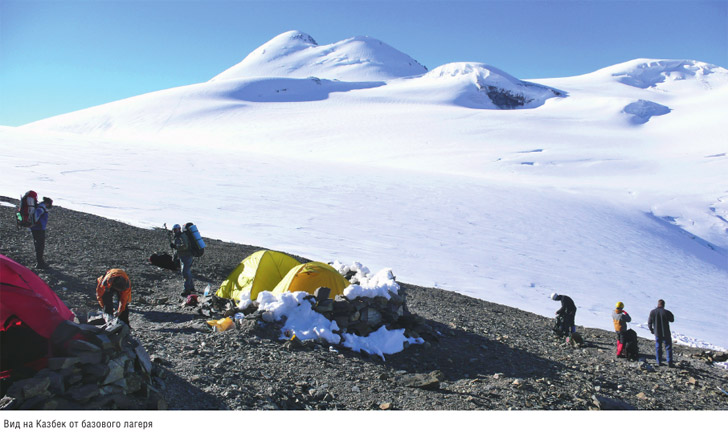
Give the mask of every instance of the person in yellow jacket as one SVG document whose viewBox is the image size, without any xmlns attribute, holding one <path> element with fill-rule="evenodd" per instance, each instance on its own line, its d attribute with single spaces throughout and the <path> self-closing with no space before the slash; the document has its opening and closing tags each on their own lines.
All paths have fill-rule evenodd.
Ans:
<svg viewBox="0 0 728 437">
<path fill-rule="evenodd" d="M 628 328 L 626 323 L 631 322 L 631 317 L 624 309 L 624 305 L 621 301 L 617 302 L 615 310 L 612 315 L 615 330 L 617 334 L 617 357 L 623 357 L 623 352 L 625 341 L 625 334 Z"/>
<path fill-rule="evenodd" d="M 115 316 L 120 320 L 129 325 L 129 304 L 131 300 L 131 284 L 128 275 L 121 269 L 110 269 L 102 276 L 97 279 L 97 284 L 96 293 L 98 302 L 103 309 L 104 313 Z M 118 302 L 116 310 L 114 308 L 114 296 Z"/>
</svg>

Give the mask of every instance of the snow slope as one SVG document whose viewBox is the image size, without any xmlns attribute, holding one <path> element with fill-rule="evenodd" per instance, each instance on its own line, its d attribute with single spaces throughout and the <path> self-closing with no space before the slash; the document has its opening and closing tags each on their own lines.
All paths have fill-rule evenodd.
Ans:
<svg viewBox="0 0 728 437">
<path fill-rule="evenodd" d="M 289 251 L 320 261 L 362 262 L 373 271 L 391 267 L 398 280 L 447 289 L 550 316 L 558 306 L 547 298 L 554 291 L 572 296 L 578 305 L 577 324 L 611 329 L 610 313 L 615 302 L 624 301 L 640 335 L 649 337 L 645 318 L 661 297 L 675 313 L 674 333 L 680 341 L 707 347 L 728 347 L 723 320 L 728 312 L 728 161 L 724 122 L 728 100 L 728 70 L 696 61 L 638 59 L 577 77 L 519 80 L 490 65 L 474 62 L 447 64 L 428 72 L 391 47 L 370 38 L 355 38 L 322 47 L 300 32 L 285 32 L 262 46 L 237 65 L 208 82 L 160 91 L 48 119 L 18 128 L 0 128 L 3 195 L 18 195 L 31 187 L 62 205 L 145 226 L 191 220 L 208 236 Z"/>
</svg>

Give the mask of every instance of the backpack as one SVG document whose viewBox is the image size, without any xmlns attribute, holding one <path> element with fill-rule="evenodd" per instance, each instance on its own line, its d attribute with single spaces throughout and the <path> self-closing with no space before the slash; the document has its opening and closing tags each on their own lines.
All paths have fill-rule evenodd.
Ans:
<svg viewBox="0 0 728 437">
<path fill-rule="evenodd" d="M 30 190 L 23 195 L 20 200 L 20 204 L 16 212 L 16 221 L 17 227 L 32 227 L 35 223 L 35 210 L 38 204 L 37 195 L 35 191 Z"/>
<path fill-rule="evenodd" d="M 204 250 L 206 246 L 197 228 L 193 223 L 190 222 L 184 225 L 182 232 L 187 235 L 190 245 L 189 249 L 191 253 L 194 257 L 200 257 L 204 254 Z"/>
<path fill-rule="evenodd" d="M 639 350 L 636 332 L 632 329 L 628 329 L 624 335 L 624 340 L 623 353 L 627 359 L 633 360 L 637 360 L 639 357 Z"/>
</svg>

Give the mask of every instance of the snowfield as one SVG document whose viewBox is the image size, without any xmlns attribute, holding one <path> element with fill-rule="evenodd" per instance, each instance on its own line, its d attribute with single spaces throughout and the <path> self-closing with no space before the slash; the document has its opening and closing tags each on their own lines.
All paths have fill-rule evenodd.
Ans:
<svg viewBox="0 0 728 437">
<path fill-rule="evenodd" d="M 728 69 L 696 61 L 637 59 L 577 77 L 520 80 L 480 61 L 440 65 L 429 72 L 408 56 L 372 38 L 358 37 L 322 47 L 301 31 L 281 34 L 208 82 L 155 92 L 35 122 L 18 128 L 0 128 L 1 186 L 3 195 L 18 196 L 31 188 L 67 207 L 143 226 L 161 226 L 164 222 L 195 221 L 204 236 L 283 250 L 323 262 L 362 263 L 375 272 L 390 268 L 398 281 L 438 287 L 552 317 L 559 305 L 547 298 L 553 291 L 573 297 L 578 307 L 576 324 L 612 330 L 611 313 L 616 301 L 623 301 L 640 336 L 649 337 L 646 318 L 660 297 L 675 314 L 673 329 L 676 341 L 701 347 L 728 348 L 724 317 L 728 314 L 728 152 L 725 124 L 728 105 Z"/>
</svg>

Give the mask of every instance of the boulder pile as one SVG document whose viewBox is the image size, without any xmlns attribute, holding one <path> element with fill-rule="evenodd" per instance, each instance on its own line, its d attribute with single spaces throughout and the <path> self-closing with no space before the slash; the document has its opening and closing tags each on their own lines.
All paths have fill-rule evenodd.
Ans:
<svg viewBox="0 0 728 437">
<path fill-rule="evenodd" d="M 47 365 L 29 377 L 12 381 L 0 402 L 0 409 L 44 410 L 151 409 L 166 409 L 166 402 L 161 392 L 164 388 L 159 367 L 155 366 L 141 343 L 130 335 L 130 327 L 117 320 L 106 323 L 99 318 L 86 323 L 80 324 L 67 321 L 58 326 L 50 340 L 53 353 L 47 360 Z"/>
<path fill-rule="evenodd" d="M 310 302 L 312 310 L 322 315 L 328 320 L 335 321 L 339 329 L 336 334 L 348 333 L 364 337 L 384 326 L 391 330 L 396 329 L 404 329 L 405 337 L 414 338 L 435 339 L 436 335 L 431 327 L 425 323 L 424 319 L 413 314 L 407 309 L 405 296 L 390 292 L 388 298 L 382 296 L 372 297 L 357 297 L 351 300 L 341 294 L 330 299 L 330 289 L 322 287 L 315 291 L 313 295 L 304 296 Z M 213 295 L 211 299 L 203 300 L 198 312 L 203 315 L 214 318 L 218 316 L 229 317 L 234 320 L 238 328 L 249 326 L 251 320 L 264 323 L 271 323 L 275 322 L 273 314 L 259 308 L 258 303 L 254 302 L 243 309 L 236 308 L 231 301 L 217 298 Z"/>
</svg>

